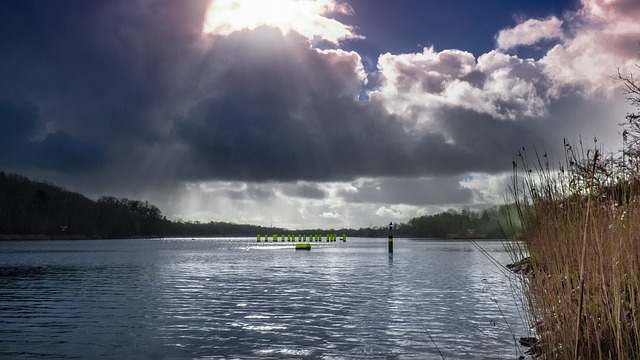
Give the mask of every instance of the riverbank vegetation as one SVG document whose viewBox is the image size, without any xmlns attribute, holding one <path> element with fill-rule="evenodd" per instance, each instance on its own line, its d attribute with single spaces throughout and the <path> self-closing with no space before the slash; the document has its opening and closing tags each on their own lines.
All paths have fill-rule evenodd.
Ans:
<svg viewBox="0 0 640 360">
<path fill-rule="evenodd" d="M 546 358 L 573 359 L 640 359 L 640 113 L 631 113 L 621 125 L 623 148 L 618 154 L 605 155 L 596 139 L 588 147 L 580 141 L 573 143 L 565 141 L 565 160 L 556 167 L 548 154 L 535 151 L 526 155 L 524 148 L 514 163 L 512 194 L 518 210 L 523 242 L 514 242 L 510 245 L 516 261 L 528 256 L 527 266 L 520 266 L 525 294 L 529 301 L 531 323 L 537 332 L 539 340 L 531 349 Z M 632 76 L 621 76 L 631 103 L 640 109 L 640 91 Z"/>
<path fill-rule="evenodd" d="M 167 220 L 156 206 L 144 201 L 106 196 L 93 200 L 78 193 L 69 191 L 51 184 L 32 180 L 20 175 L 0 173 L 0 240 L 84 239 L 97 238 L 123 238 L 177 236 L 236 236 L 259 233 L 280 232 L 284 229 L 221 222 L 195 223 Z"/>
<path fill-rule="evenodd" d="M 107 196 L 94 200 L 51 184 L 32 180 L 20 175 L 0 172 L 0 240 L 84 239 L 97 238 L 166 237 L 254 236 L 258 234 L 279 234 L 292 231 L 286 229 L 215 221 L 201 222 L 172 221 L 166 218 L 156 206 L 145 201 Z M 395 236 L 446 238 L 502 238 L 501 223 L 505 223 L 504 212 L 515 208 L 505 206 L 477 211 L 465 209 L 460 211 L 452 210 L 437 214 L 413 218 L 408 223 L 396 224 Z M 365 237 L 386 237 L 388 233 L 387 224 L 374 227 L 355 229 L 317 229 L 295 230 L 299 234 L 315 234 L 328 232 Z"/>
<path fill-rule="evenodd" d="M 484 238 L 493 239 L 503 238 L 505 234 L 510 213 L 515 217 L 515 207 L 511 205 L 503 205 L 503 206 L 474 211 L 466 208 L 459 211 L 452 209 L 441 213 L 413 218 L 406 224 L 399 225 L 399 232 L 407 236 L 416 237 L 429 237 L 459 239 L 480 239 Z"/>
</svg>

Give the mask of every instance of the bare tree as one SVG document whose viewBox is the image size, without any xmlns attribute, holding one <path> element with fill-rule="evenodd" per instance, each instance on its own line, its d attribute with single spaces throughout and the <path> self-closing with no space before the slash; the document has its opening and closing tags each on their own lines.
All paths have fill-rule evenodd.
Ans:
<svg viewBox="0 0 640 360">
<path fill-rule="evenodd" d="M 619 124 L 623 129 L 622 135 L 623 139 L 622 159 L 620 165 L 624 173 L 626 180 L 633 181 L 639 180 L 640 174 L 640 112 L 636 111 L 627 114 L 625 122 Z M 640 110 L 640 86 L 637 79 L 633 73 L 623 74 L 618 70 L 618 79 L 622 82 L 625 95 L 630 104 Z M 640 68 L 640 64 L 635 66 Z"/>
</svg>

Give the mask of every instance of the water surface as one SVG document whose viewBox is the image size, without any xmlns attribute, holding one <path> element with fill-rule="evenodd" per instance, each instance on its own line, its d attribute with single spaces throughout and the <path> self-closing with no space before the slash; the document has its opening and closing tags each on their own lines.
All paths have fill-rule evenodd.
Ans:
<svg viewBox="0 0 640 360">
<path fill-rule="evenodd" d="M 523 350 L 514 339 L 527 334 L 511 275 L 491 260 L 503 265 L 511 261 L 500 242 L 487 241 L 480 242 L 396 239 L 393 256 L 388 254 L 386 239 L 350 239 L 346 242 L 313 243 L 311 251 L 295 251 L 293 243 L 258 243 L 248 238 L 225 239 L 180 239 L 0 242 L 0 358 L 79 359 L 279 359 L 517 359 Z"/>
</svg>

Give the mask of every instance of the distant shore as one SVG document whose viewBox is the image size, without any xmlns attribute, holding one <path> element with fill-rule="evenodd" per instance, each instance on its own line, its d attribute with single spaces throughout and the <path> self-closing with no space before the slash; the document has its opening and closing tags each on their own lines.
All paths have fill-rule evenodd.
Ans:
<svg viewBox="0 0 640 360">
<path fill-rule="evenodd" d="M 50 236 L 42 234 L 26 234 L 22 235 L 16 234 L 0 234 L 0 241 L 28 241 L 51 240 L 88 240 L 93 238 L 82 235 L 70 235 Z"/>
</svg>

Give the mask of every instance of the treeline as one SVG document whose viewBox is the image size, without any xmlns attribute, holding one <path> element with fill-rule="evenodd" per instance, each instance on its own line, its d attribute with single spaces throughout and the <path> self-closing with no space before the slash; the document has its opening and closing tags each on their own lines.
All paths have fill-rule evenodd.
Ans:
<svg viewBox="0 0 640 360">
<path fill-rule="evenodd" d="M 257 234 L 268 235 L 289 233 L 293 231 L 280 228 L 212 221 L 207 223 L 175 221 L 167 220 L 158 208 L 146 201 L 134 200 L 105 196 L 95 200 L 48 183 L 31 180 L 24 176 L 0 172 L 0 239 L 96 238 L 170 237 L 253 236 Z M 465 209 L 461 211 L 451 210 L 438 214 L 414 218 L 405 224 L 395 224 L 393 235 L 411 237 L 494 238 L 501 237 L 501 215 L 507 207 L 477 211 Z M 318 229 L 296 230 L 296 234 L 324 234 L 328 232 L 355 237 L 386 237 L 388 233 L 388 226 L 354 229 Z"/>
<path fill-rule="evenodd" d="M 517 213 L 514 205 L 504 205 L 475 211 L 467 208 L 460 210 L 450 209 L 445 212 L 412 218 L 406 223 L 393 224 L 393 234 L 397 237 L 432 238 L 467 239 L 501 239 L 505 237 L 505 232 L 509 225 L 517 225 Z M 339 234 L 345 234 L 351 237 L 386 237 L 389 233 L 388 225 L 374 227 L 354 229 L 329 230 Z M 317 230 L 317 233 L 324 233 L 325 230 Z"/>
<path fill-rule="evenodd" d="M 460 211 L 451 209 L 445 212 L 441 213 L 413 218 L 406 224 L 402 224 L 398 226 L 398 233 L 406 236 L 417 237 L 458 238 L 503 238 L 509 218 L 516 219 L 517 215 L 513 206 L 504 205 L 499 207 L 485 209 L 480 211 L 473 211 L 469 209 L 464 209 Z"/>
<path fill-rule="evenodd" d="M 202 223 L 194 222 L 176 222 L 166 219 L 158 208 L 148 202 L 107 196 L 92 200 L 78 193 L 69 191 L 48 183 L 31 180 L 24 176 L 0 172 L 0 239 L 109 238 L 153 237 L 176 236 L 233 236 L 250 235 L 258 233 L 281 233 L 283 229 L 218 222 Z"/>
<path fill-rule="evenodd" d="M 195 222 L 187 222 L 179 221 L 175 222 L 167 221 L 166 227 L 164 232 L 165 236 L 184 237 L 204 237 L 227 236 L 254 236 L 258 234 L 264 235 L 269 234 L 277 234 L 290 233 L 283 228 L 271 227 L 266 227 L 253 225 L 211 221 L 207 223 Z"/>
<path fill-rule="evenodd" d="M 103 197 L 95 201 L 84 196 L 44 182 L 33 181 L 23 176 L 0 172 L 0 234 L 22 237 L 35 235 L 53 238 L 60 237 L 99 238 L 115 238 L 135 236 L 155 235 L 160 234 L 167 221 L 156 206 L 144 201 Z"/>
</svg>

